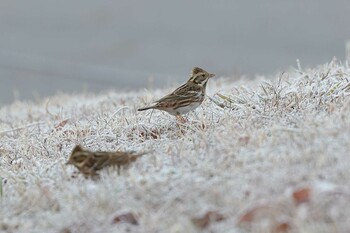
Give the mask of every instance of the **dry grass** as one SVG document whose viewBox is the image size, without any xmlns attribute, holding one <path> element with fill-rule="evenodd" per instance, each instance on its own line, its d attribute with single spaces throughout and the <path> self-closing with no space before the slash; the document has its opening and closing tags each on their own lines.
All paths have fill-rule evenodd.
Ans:
<svg viewBox="0 0 350 233">
<path fill-rule="evenodd" d="M 208 93 L 215 102 L 208 100 L 193 114 L 188 115 L 189 123 L 177 125 L 174 117 L 159 111 L 138 113 L 136 109 L 167 93 L 170 90 L 158 90 L 152 93 L 119 93 L 111 92 L 99 95 L 58 95 L 38 103 L 18 102 L 0 109 L 0 157 L 1 185 L 0 232 L 11 232 L 193 232 L 346 232 L 350 227 L 350 172 L 349 166 L 350 134 L 350 68 L 333 61 L 315 69 L 303 70 L 299 67 L 296 71 L 282 74 L 272 78 L 257 78 L 251 81 L 227 79 L 210 80 Z M 95 181 L 80 176 L 72 178 L 75 167 L 64 165 L 75 144 L 80 144 L 91 150 L 125 150 L 138 152 L 151 151 L 118 175 L 117 169 L 109 168 L 100 172 L 100 179 Z"/>
</svg>

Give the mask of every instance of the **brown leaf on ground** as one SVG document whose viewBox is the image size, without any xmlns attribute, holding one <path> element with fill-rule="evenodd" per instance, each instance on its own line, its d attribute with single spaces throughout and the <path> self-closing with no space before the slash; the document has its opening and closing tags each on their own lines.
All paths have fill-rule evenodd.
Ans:
<svg viewBox="0 0 350 233">
<path fill-rule="evenodd" d="M 307 187 L 299 189 L 295 191 L 294 191 L 292 195 L 294 200 L 297 203 L 295 204 L 299 204 L 310 201 L 310 199 L 311 189 Z"/>
<path fill-rule="evenodd" d="M 285 222 L 281 223 L 279 223 L 275 228 L 273 232 L 276 233 L 283 233 L 287 232 L 291 230 L 291 227 L 289 223 Z"/>
<path fill-rule="evenodd" d="M 266 205 L 260 205 L 262 206 L 258 206 L 246 211 L 243 215 L 239 218 L 238 223 L 249 222 L 251 222 L 257 219 L 268 216 L 269 214 L 270 216 L 273 211 L 274 210 L 270 207 Z"/>
<path fill-rule="evenodd" d="M 225 217 L 221 214 L 217 212 L 213 211 L 208 211 L 204 216 L 197 218 L 193 218 L 192 221 L 196 226 L 203 229 L 207 227 L 208 227 L 211 222 L 217 222 L 225 220 Z"/>
<path fill-rule="evenodd" d="M 66 119 L 62 121 L 53 128 L 57 129 L 61 129 L 62 128 L 68 123 L 69 119 Z"/>
<path fill-rule="evenodd" d="M 248 136 L 243 136 L 238 139 L 239 143 L 243 145 L 247 145 L 249 143 L 250 139 L 250 137 Z"/>
<path fill-rule="evenodd" d="M 263 205 L 257 206 L 246 211 L 238 220 L 238 225 L 245 228 L 250 232 L 258 232 L 255 230 L 259 229 L 259 232 L 286 233 L 289 232 L 291 229 L 289 222 L 283 221 L 279 221 L 278 219 L 284 216 L 283 206 L 279 206 L 275 203 L 270 203 L 270 205 Z"/>
<path fill-rule="evenodd" d="M 63 228 L 60 232 L 61 233 L 71 233 L 71 230 L 68 228 L 67 227 Z"/>
<path fill-rule="evenodd" d="M 134 215 L 131 213 L 125 213 L 127 214 L 122 214 L 115 217 L 112 222 L 114 224 L 124 223 L 128 223 L 134 225 L 138 225 L 138 222 Z"/>
</svg>

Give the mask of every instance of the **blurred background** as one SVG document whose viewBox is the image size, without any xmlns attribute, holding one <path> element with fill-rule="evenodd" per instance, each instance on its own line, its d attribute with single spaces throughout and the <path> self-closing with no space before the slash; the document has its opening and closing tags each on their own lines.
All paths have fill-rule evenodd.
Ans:
<svg viewBox="0 0 350 233">
<path fill-rule="evenodd" d="M 0 105 L 8 104 L 15 100 L 29 100 L 55 94 L 59 91 L 70 93 L 85 91 L 99 92 L 112 89 L 137 90 L 144 88 L 159 87 L 186 81 L 193 66 L 199 66 L 219 75 L 247 74 L 248 78 L 258 74 L 272 74 L 278 71 L 288 70 L 290 66 L 296 66 L 296 59 L 300 59 L 302 67 L 311 66 L 328 62 L 335 56 L 340 60 L 345 60 L 345 43 L 350 37 L 350 1 L 346 0 L 296 0 L 292 1 L 270 0 L 253 1 L 239 0 L 180 0 L 174 1 L 152 0 L 145 1 L 125 0 L 77 0 L 73 1 L 55 0 L 1 0 L 0 8 Z"/>
</svg>

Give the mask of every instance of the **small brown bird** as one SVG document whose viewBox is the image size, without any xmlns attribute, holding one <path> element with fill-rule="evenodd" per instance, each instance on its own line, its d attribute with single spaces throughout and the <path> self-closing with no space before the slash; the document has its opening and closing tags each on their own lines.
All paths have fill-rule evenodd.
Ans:
<svg viewBox="0 0 350 233">
<path fill-rule="evenodd" d="M 92 177 L 98 175 L 97 171 L 109 166 L 117 166 L 119 171 L 120 167 L 124 166 L 125 167 L 138 158 L 144 154 L 130 154 L 132 153 L 118 151 L 114 152 L 92 152 L 84 149 L 78 144 L 73 150 L 69 159 L 66 164 L 71 164 L 75 166 L 85 177 L 91 176 Z"/>
<path fill-rule="evenodd" d="M 138 109 L 138 111 L 142 111 L 150 109 L 156 109 L 165 111 L 172 115 L 179 117 L 183 114 L 185 114 L 193 110 L 199 106 L 203 101 L 205 97 L 207 83 L 210 78 L 216 76 L 200 68 L 194 67 L 192 71 L 191 76 L 187 82 L 175 90 L 171 93 L 160 99 L 154 102 L 154 104 L 150 106 Z"/>
</svg>

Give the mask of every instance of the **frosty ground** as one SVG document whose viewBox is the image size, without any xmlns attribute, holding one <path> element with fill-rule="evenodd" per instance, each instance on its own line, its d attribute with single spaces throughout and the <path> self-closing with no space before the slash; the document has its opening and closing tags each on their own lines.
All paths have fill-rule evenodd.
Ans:
<svg viewBox="0 0 350 233">
<path fill-rule="evenodd" d="M 0 192 L 0 232 L 7 232 L 175 232 L 347 232 L 350 228 L 350 170 L 349 145 L 350 133 L 350 68 L 333 59 L 330 63 L 311 69 L 303 69 L 299 66 L 293 70 L 270 77 L 257 77 L 250 81 L 243 77 L 212 78 L 208 85 L 208 98 L 195 112 L 187 115 L 188 122 L 178 123 L 173 116 L 161 111 L 137 112 L 137 108 L 144 106 L 168 93 L 176 86 L 154 91 L 124 92 L 111 91 L 101 94 L 59 95 L 33 103 L 19 102 L 0 108 L 0 173 L 2 181 Z M 148 153 L 118 175 L 117 169 L 109 168 L 101 171 L 99 180 L 85 179 L 82 175 L 74 176 L 75 167 L 65 165 L 73 147 L 79 144 L 90 150 L 110 151 L 121 150 Z"/>
</svg>

